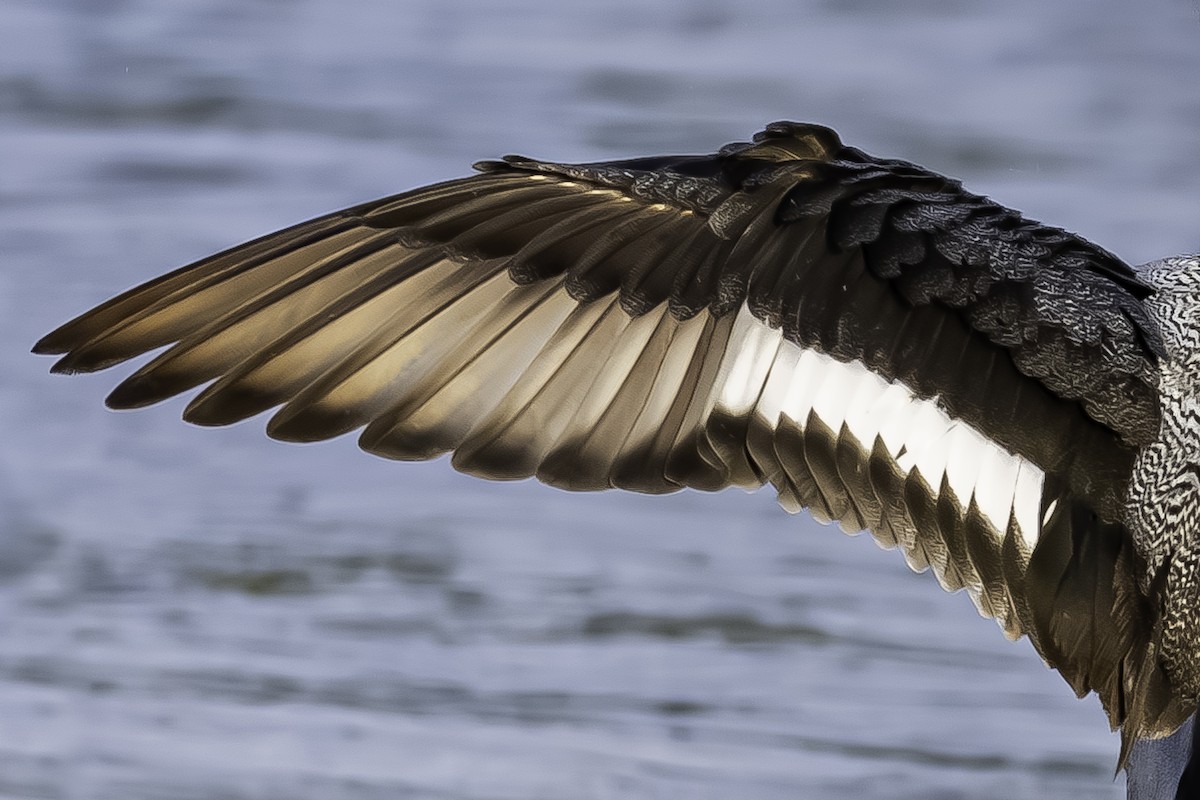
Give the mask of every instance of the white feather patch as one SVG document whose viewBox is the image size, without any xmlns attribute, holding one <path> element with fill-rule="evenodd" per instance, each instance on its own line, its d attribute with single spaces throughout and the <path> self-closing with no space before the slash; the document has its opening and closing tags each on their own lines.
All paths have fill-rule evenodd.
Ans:
<svg viewBox="0 0 1200 800">
<path fill-rule="evenodd" d="M 936 499 L 944 483 L 952 491 L 963 518 L 973 497 L 996 548 L 1003 542 L 1010 517 L 1015 518 L 1023 545 L 1031 551 L 1037 542 L 1044 474 L 1040 468 L 999 445 L 966 421 L 952 417 L 936 399 L 920 398 L 903 382 L 886 380 L 858 361 L 844 362 L 785 340 L 779 330 L 768 327 L 743 306 L 734 323 L 708 408 L 736 416 L 753 415 L 753 424 L 776 430 L 784 417 L 802 430 L 811 413 L 835 434 L 845 427 L 861 447 L 865 461 L 878 437 L 904 477 L 916 474 Z M 918 537 L 941 537 L 938 532 L 918 531 Z M 885 504 L 902 502 L 902 498 L 880 498 Z"/>
</svg>

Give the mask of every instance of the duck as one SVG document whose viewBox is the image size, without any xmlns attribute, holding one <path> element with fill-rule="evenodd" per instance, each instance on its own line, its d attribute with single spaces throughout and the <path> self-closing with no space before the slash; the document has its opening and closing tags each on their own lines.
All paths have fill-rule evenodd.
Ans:
<svg viewBox="0 0 1200 800">
<path fill-rule="evenodd" d="M 781 121 L 713 153 L 563 164 L 521 156 L 477 162 L 474 174 L 342 209 L 240 245 L 139 285 L 67 322 L 36 343 L 34 353 L 59 355 L 52 372 L 91 373 L 160 350 L 118 384 L 105 401 L 114 409 L 141 408 L 196 389 L 182 416 L 195 424 L 223 427 L 270 410 L 269 437 L 311 443 L 356 431 L 362 449 L 386 458 L 417 462 L 449 455 L 456 470 L 495 481 L 531 478 L 575 492 L 616 488 L 650 494 L 771 485 L 784 509 L 869 534 L 950 591 L 962 591 L 1013 640 L 1024 637 L 1080 698 L 1094 692 L 1122 741 L 1116 767 L 1127 770 L 1130 798 L 1200 796 L 1193 728 L 1200 681 L 1200 255 L 1179 255 L 1135 267 L 1075 234 L 1037 222 L 912 162 L 868 156 L 822 125 Z"/>
</svg>

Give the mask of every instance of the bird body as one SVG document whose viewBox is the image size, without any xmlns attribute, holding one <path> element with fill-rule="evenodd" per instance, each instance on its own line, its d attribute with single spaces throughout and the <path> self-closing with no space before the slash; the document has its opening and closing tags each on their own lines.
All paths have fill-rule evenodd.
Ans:
<svg viewBox="0 0 1200 800">
<path fill-rule="evenodd" d="M 1094 690 L 1123 736 L 1123 761 L 1134 740 L 1170 735 L 1190 717 L 1200 697 L 1199 497 L 1200 259 L 1182 256 L 1133 269 L 1105 250 L 962 189 L 959 183 L 912 164 L 867 156 L 821 126 L 776 122 L 754 138 L 707 156 L 672 156 L 590 164 L 562 164 L 517 157 L 477 164 L 478 174 L 346 209 L 242 245 L 133 289 L 51 332 L 34 350 L 63 354 L 56 371 L 92 371 L 168 346 L 113 390 L 110 406 L 143 406 L 206 384 L 183 413 L 195 424 L 225 425 L 277 407 L 266 429 L 273 438 L 313 442 L 359 429 L 362 447 L 385 457 L 417 461 L 452 452 L 456 468 L 491 479 L 538 478 L 569 490 L 620 488 L 648 492 L 773 485 L 784 507 L 870 533 L 951 590 L 962 589 L 1013 638 L 1024 635 L 1081 696 Z"/>
<path fill-rule="evenodd" d="M 1190 699 L 1200 696 L 1200 583 L 1195 570 L 1200 556 L 1200 332 L 1200 261 L 1195 256 L 1169 258 L 1143 266 L 1140 273 L 1156 291 L 1145 303 L 1161 332 L 1167 352 L 1160 362 L 1159 392 L 1162 420 L 1156 440 L 1139 451 L 1132 474 L 1126 509 L 1127 524 L 1143 570 L 1140 583 L 1147 594 L 1160 594 L 1163 606 L 1164 624 L 1161 657 L 1179 692 Z"/>
</svg>

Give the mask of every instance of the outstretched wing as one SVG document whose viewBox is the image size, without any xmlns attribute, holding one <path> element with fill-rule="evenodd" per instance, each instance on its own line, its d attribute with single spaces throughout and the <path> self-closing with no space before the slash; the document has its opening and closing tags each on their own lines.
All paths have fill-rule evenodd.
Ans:
<svg viewBox="0 0 1200 800">
<path fill-rule="evenodd" d="M 719 153 L 568 166 L 515 157 L 476 165 L 482 174 L 416 190 L 328 215 L 246 244 L 140 286 L 62 326 L 37 344 L 37 352 L 64 353 L 56 371 L 92 371 L 170 345 L 116 388 L 108 402 L 118 409 L 146 405 L 207 383 L 183 414 L 196 424 L 228 424 L 278 406 L 267 430 L 275 438 L 311 442 L 362 428 L 361 446 L 385 457 L 422 460 L 452 451 L 456 468 L 492 479 L 537 478 L 570 489 L 623 488 L 646 492 L 772 484 L 785 504 L 901 547 L 913 568 L 931 567 L 946 589 L 967 588 L 983 614 L 995 617 L 1012 637 L 1024 633 L 1080 694 L 1094 689 L 1126 734 L 1164 733 L 1184 719 L 1155 656 L 1155 632 L 1139 624 L 1156 614 L 1138 587 L 1121 509 L 1134 456 L 1159 430 L 1156 362 L 1162 346 L 1141 302 L 1150 290 L 1116 257 L 1066 232 L 1040 225 L 910 163 L 873 159 L 819 126 L 780 123 Z"/>
</svg>

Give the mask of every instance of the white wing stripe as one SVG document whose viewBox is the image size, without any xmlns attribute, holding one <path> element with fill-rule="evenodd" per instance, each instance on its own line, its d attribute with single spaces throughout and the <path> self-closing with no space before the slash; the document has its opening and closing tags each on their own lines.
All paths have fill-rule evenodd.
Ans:
<svg viewBox="0 0 1200 800">
<path fill-rule="evenodd" d="M 1014 490 L 1012 508 L 1023 543 L 1027 549 L 1027 553 L 1031 553 L 1038 542 L 1039 522 L 1039 514 L 1045 477 L 1043 471 L 1029 462 L 1020 459 L 1017 481 Z"/>
<path fill-rule="evenodd" d="M 952 417 L 936 399 L 920 399 L 902 382 L 886 380 L 859 362 L 843 362 L 786 340 L 743 308 L 735 321 L 713 394 L 713 410 L 736 416 L 751 414 L 751 426 L 776 430 L 786 422 L 804 431 L 810 413 L 836 435 L 843 429 L 853 436 L 861 450 L 864 467 L 876 440 L 880 440 L 903 478 L 917 477 L 936 503 L 944 485 L 952 492 L 962 521 L 973 498 L 987 529 L 974 522 L 968 534 L 989 536 L 991 549 L 1002 546 L 1010 517 L 1015 518 L 1023 546 L 1029 553 L 1037 543 L 1044 476 L 1042 469 L 1001 447 L 965 421 Z M 906 513 L 904 519 L 885 520 L 896 532 L 913 531 L 916 540 L 899 542 L 907 549 L 922 546 L 943 553 L 942 532 L 922 530 Z M 777 461 L 759 456 L 757 448 L 750 448 L 761 470 L 777 487 L 787 508 L 795 505 L 789 476 L 779 476 Z M 969 581 L 977 602 L 983 587 L 974 585 L 979 579 L 970 563 L 955 566 Z M 904 497 L 882 498 L 885 516 L 904 508 Z M 845 486 L 852 496 L 856 487 Z"/>
<path fill-rule="evenodd" d="M 998 534 L 1005 530 L 1015 496 L 1021 461 L 998 448 L 990 447 L 981 449 L 979 474 L 974 487 L 974 496 L 980 512 L 990 523 Z"/>
<path fill-rule="evenodd" d="M 762 394 L 767 377 L 782 341 L 782 332 L 759 323 L 749 311 L 743 311 L 735 321 L 715 383 L 715 400 L 712 410 L 736 417 L 747 417 L 754 409 Z"/>
</svg>

